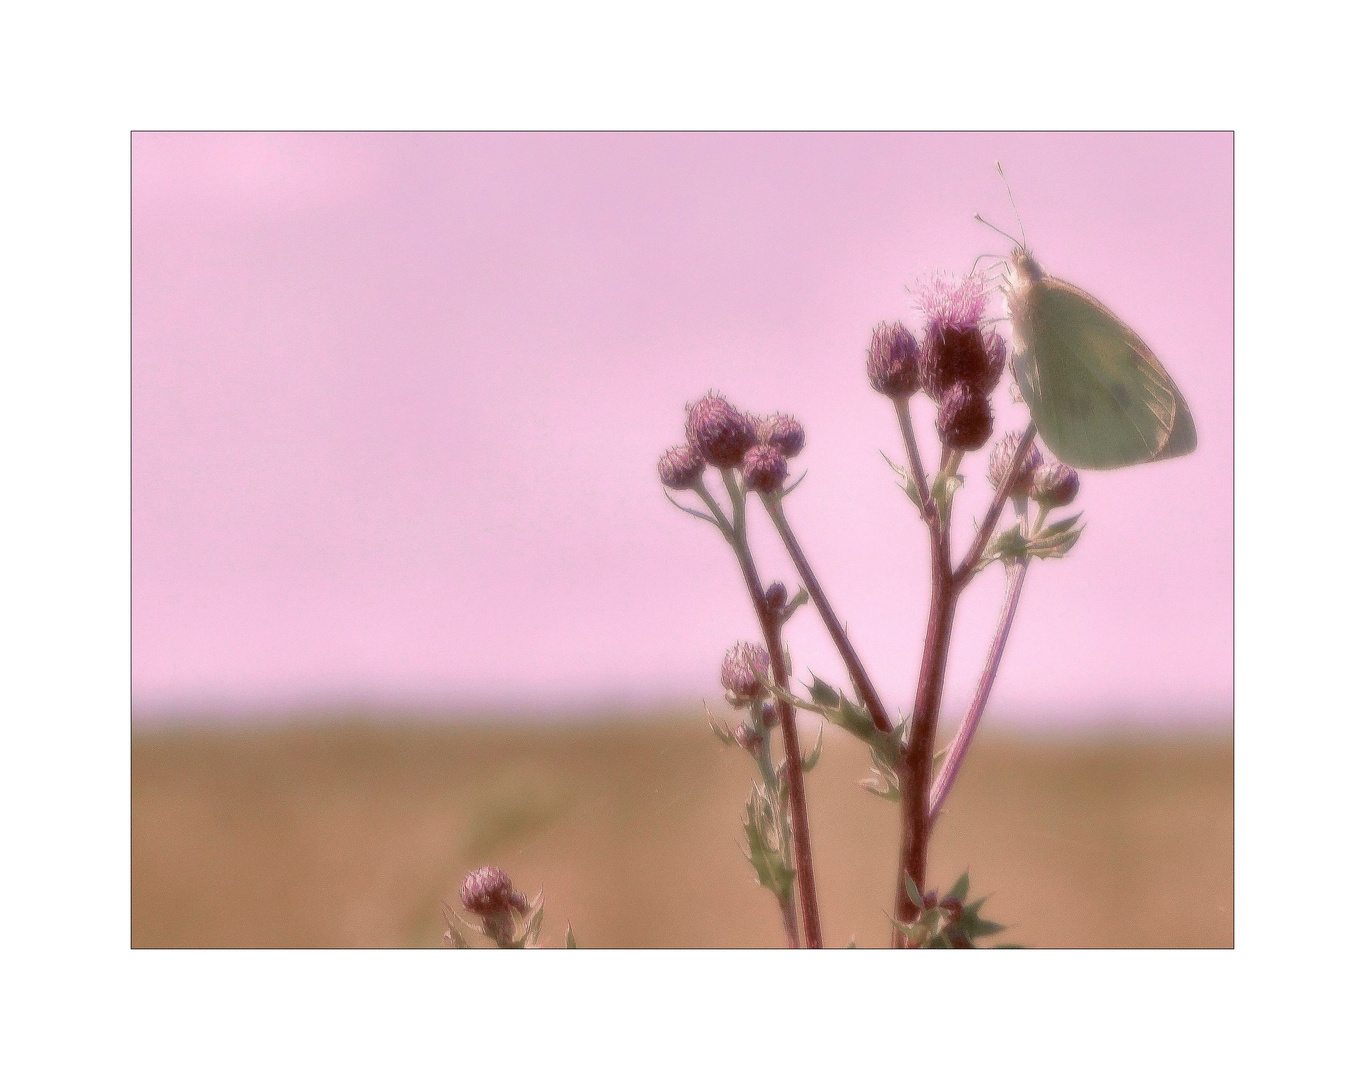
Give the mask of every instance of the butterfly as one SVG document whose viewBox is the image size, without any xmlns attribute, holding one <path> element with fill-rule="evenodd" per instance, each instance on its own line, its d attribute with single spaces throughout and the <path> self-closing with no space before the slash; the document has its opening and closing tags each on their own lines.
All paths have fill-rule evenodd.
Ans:
<svg viewBox="0 0 1365 1080">
<path fill-rule="evenodd" d="M 1195 450 L 1198 438 L 1188 405 L 1168 373 L 1141 337 L 1094 297 L 1075 286 L 1045 273 L 1028 248 L 977 214 L 977 220 L 1014 242 L 1003 289 L 1013 334 L 1015 380 L 1045 445 L 1062 461 L 1078 469 L 1112 469 L 1182 456 Z M 1003 181 L 1003 167 L 996 165 Z"/>
<path fill-rule="evenodd" d="M 1096 299 L 1074 285 L 1045 273 L 1028 249 L 1017 245 L 1011 256 L 1004 291 L 1014 339 L 1013 372 L 1044 444 L 1062 461 L 1079 469 L 1111 469 L 1187 455 L 1197 447 L 1197 434 L 1187 402 L 1163 366 L 1139 335 Z"/>
</svg>

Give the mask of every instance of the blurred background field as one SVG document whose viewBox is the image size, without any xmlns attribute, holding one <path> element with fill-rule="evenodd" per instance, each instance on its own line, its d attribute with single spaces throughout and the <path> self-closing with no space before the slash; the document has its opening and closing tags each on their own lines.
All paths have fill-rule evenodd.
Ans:
<svg viewBox="0 0 1365 1080">
<path fill-rule="evenodd" d="M 782 945 L 780 926 L 770 896 L 756 887 L 739 849 L 739 814 L 750 784 L 750 761 L 739 750 L 721 748 L 698 715 L 620 717 L 589 724 L 383 722 L 330 718 L 248 729 L 198 726 L 135 731 L 132 746 L 132 946 L 137 947 L 432 947 L 441 942 L 441 899 L 455 901 L 463 874 L 484 862 L 497 862 L 528 893 L 545 886 L 547 944 L 559 946 L 569 918 L 581 947 L 765 947 Z M 1036 947 L 1230 947 L 1233 942 L 1233 762 L 1230 724 L 1166 732 L 1141 727 L 987 737 L 974 749 L 935 836 L 929 879 L 942 888 L 970 866 L 974 894 L 993 894 L 984 913 L 1012 927 L 1001 939 Z M 827 945 L 885 946 L 897 833 L 896 808 L 855 786 L 868 771 L 866 750 L 839 731 L 828 731 L 822 761 L 809 780 L 818 884 Z"/>
</svg>

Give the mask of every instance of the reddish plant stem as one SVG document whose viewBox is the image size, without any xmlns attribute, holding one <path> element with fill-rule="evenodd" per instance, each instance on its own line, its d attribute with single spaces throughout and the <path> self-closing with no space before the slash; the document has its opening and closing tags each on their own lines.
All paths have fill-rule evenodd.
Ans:
<svg viewBox="0 0 1365 1080">
<path fill-rule="evenodd" d="M 892 732 L 894 727 L 882 702 L 853 647 L 845 629 L 838 619 L 827 599 L 786 518 L 778 498 L 768 495 L 763 502 L 791 558 L 845 665 L 856 691 L 879 731 Z"/>
<path fill-rule="evenodd" d="M 954 574 L 954 582 L 959 588 L 967 583 L 975 572 L 975 565 L 982 555 L 1002 511 L 1009 492 L 1018 478 L 1033 442 L 1036 431 L 1036 424 L 1031 420 L 1022 433 L 1016 451 L 1004 480 L 997 488 L 987 512 L 978 529 L 973 541 Z"/>
<path fill-rule="evenodd" d="M 776 706 L 783 738 L 792 823 L 792 836 L 806 948 L 820 949 L 822 944 L 801 754 L 794 709 L 790 703 L 779 698 Z M 734 504 L 733 545 L 768 650 L 775 686 L 789 693 L 789 680 L 782 643 L 780 614 L 769 607 L 745 534 L 744 493 L 730 473 L 726 472 L 725 480 Z"/>
<path fill-rule="evenodd" d="M 910 413 L 908 397 L 898 397 L 893 400 L 906 452 L 911 475 L 919 497 L 921 509 L 921 516 L 931 527 L 936 515 L 936 507 L 930 496 L 930 489 L 914 435 Z"/>
<path fill-rule="evenodd" d="M 931 827 L 940 812 L 958 774 L 972 739 L 980 723 L 999 668 L 1005 646 L 1019 601 L 1028 562 L 1022 561 L 1008 566 L 1006 570 L 1007 590 L 996 632 L 972 702 L 948 750 L 945 761 L 933 783 L 930 796 L 929 813 Z"/>
<path fill-rule="evenodd" d="M 905 923 L 914 922 L 919 910 L 910 897 L 906 882 L 907 874 L 924 895 L 928 845 L 932 822 L 929 815 L 929 790 L 932 777 L 933 748 L 946 668 L 948 650 L 958 594 L 952 575 L 947 527 L 931 529 L 931 600 L 911 727 L 900 778 L 900 798 L 902 833 L 901 857 L 895 897 L 895 919 Z M 907 947 L 909 942 L 898 931 L 893 933 L 893 945 Z"/>
<path fill-rule="evenodd" d="M 910 899 L 905 877 L 909 876 L 923 896 L 929 841 L 934 822 L 930 812 L 930 789 L 933 777 L 933 751 L 956 601 L 975 573 L 975 566 L 988 543 L 1009 492 L 1018 478 L 1037 429 L 1031 421 L 1023 433 L 1007 474 L 997 490 L 969 548 L 956 572 L 952 567 L 949 529 L 951 501 L 939 522 L 930 522 L 931 560 L 931 602 L 910 733 L 901 775 L 902 849 L 896 891 L 895 918 L 902 922 L 913 922 L 919 910 Z M 892 944 L 908 948 L 909 941 L 895 930 Z M 940 473 L 946 469 L 951 455 L 945 446 L 941 454 Z"/>
</svg>

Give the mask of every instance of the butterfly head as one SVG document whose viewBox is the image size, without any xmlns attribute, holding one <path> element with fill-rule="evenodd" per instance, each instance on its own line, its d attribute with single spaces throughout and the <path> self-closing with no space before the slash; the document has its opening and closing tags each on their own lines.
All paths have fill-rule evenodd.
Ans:
<svg viewBox="0 0 1365 1080">
<path fill-rule="evenodd" d="M 1022 246 L 1016 246 L 1009 259 L 1010 275 L 1016 287 L 1034 285 L 1043 279 L 1044 273 L 1036 260 L 1030 252 Z"/>
</svg>

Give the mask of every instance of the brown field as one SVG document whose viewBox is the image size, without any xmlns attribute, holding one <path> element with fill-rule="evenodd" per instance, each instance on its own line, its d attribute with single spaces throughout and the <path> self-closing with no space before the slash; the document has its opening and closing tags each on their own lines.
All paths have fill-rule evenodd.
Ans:
<svg viewBox="0 0 1365 1080">
<path fill-rule="evenodd" d="M 494 860 L 526 891 L 546 888 L 546 944 L 559 946 L 570 918 L 580 947 L 768 947 L 783 943 L 777 911 L 739 852 L 739 815 L 751 778 L 747 756 L 720 746 L 695 718 L 680 722 L 566 728 L 329 724 L 230 732 L 178 731 L 134 735 L 132 751 L 132 946 L 137 947 L 429 947 L 442 938 L 441 899 L 454 900 L 465 871 Z M 983 913 L 1011 927 L 999 940 L 1039 947 L 1230 947 L 1233 942 L 1233 773 L 1231 737 L 987 739 L 974 749 L 935 836 L 929 883 L 944 887 L 969 865 L 974 892 L 993 894 Z M 821 910 L 827 945 L 885 946 L 898 832 L 895 807 L 854 786 L 867 772 L 867 752 L 840 731 L 829 731 L 821 764 L 808 779 Z"/>
</svg>

